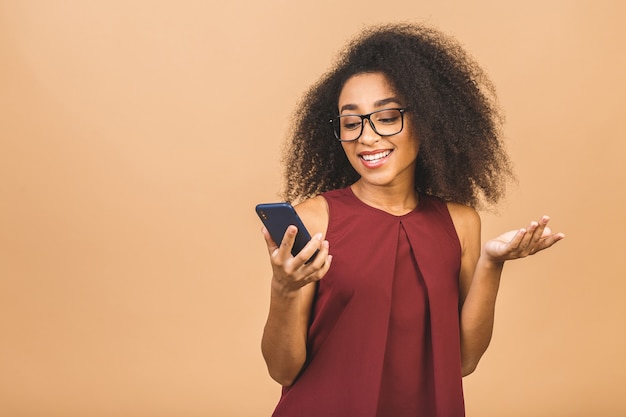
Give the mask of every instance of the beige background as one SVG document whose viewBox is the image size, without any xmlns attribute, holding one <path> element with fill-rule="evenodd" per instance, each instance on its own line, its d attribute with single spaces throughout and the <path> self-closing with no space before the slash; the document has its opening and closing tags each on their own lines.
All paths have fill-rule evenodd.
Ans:
<svg viewBox="0 0 626 417">
<path fill-rule="evenodd" d="M 624 220 L 626 69 L 626 8 L 620 0 L 434 1 L 244 1 L 0 0 L 0 416 L 269 416 L 280 390 L 268 377 L 258 348 L 268 302 L 270 272 L 254 204 L 276 200 L 280 182 L 279 153 L 293 107 L 307 86 L 318 79 L 344 42 L 366 24 L 408 19 L 428 22 L 457 37 L 493 77 L 507 117 L 506 132 L 519 180 L 497 213 L 483 213 L 485 238 L 525 224 L 545 213 L 553 217 L 553 226 L 568 237 L 549 253 L 507 265 L 498 305 L 494 341 L 475 374 L 465 379 L 467 416 L 625 416 L 626 370 Z"/>
</svg>

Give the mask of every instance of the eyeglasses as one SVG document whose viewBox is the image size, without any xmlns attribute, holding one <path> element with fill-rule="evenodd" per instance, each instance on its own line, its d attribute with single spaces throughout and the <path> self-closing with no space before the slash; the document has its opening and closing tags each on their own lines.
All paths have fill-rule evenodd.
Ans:
<svg viewBox="0 0 626 417">
<path fill-rule="evenodd" d="M 406 108 L 391 108 L 376 111 L 365 115 L 353 114 L 343 115 L 336 117 L 331 120 L 335 137 L 342 142 L 348 142 L 357 140 L 362 134 L 364 127 L 364 120 L 368 120 L 371 127 L 375 133 L 381 136 L 391 136 L 400 133 L 403 129 L 404 122 L 403 118 Z"/>
</svg>

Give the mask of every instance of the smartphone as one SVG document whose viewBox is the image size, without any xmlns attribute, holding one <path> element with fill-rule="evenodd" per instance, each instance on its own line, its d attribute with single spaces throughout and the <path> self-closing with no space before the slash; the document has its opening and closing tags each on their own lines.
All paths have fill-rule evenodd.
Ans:
<svg viewBox="0 0 626 417">
<path fill-rule="evenodd" d="M 268 231 L 273 240 L 280 246 L 284 235 L 289 225 L 295 225 L 298 230 L 291 253 L 295 257 L 311 239 L 311 237 L 292 205 L 283 201 L 282 203 L 275 203 L 257 204 L 256 211 L 259 217 Z M 310 263 L 317 254 L 317 250 L 314 255 L 306 262 Z"/>
</svg>

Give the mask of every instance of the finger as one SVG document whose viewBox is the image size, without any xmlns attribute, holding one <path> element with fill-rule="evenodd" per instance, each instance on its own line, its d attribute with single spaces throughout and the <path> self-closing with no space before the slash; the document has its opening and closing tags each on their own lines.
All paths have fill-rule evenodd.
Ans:
<svg viewBox="0 0 626 417">
<path fill-rule="evenodd" d="M 543 238 L 540 242 L 539 245 L 536 250 L 535 253 L 548 248 L 552 246 L 559 241 L 565 238 L 565 235 L 562 233 L 556 233 Z"/>
<path fill-rule="evenodd" d="M 309 262 L 315 253 L 321 249 L 322 245 L 322 233 L 317 233 L 301 250 L 295 257 L 299 261 L 303 264 Z"/>
<path fill-rule="evenodd" d="M 548 223 L 550 219 L 549 217 L 544 215 L 539 221 L 536 230 L 535 230 L 533 238 L 541 238 L 545 229 L 546 229 Z"/>
<path fill-rule="evenodd" d="M 264 237 L 267 247 L 268 251 L 270 255 L 278 248 L 278 246 L 269 233 L 269 232 L 266 227 L 262 227 L 262 233 Z"/>
<path fill-rule="evenodd" d="M 316 249 L 307 260 L 311 259 L 311 256 L 315 257 L 309 262 L 307 266 L 312 270 L 319 270 L 324 266 L 329 253 L 329 245 L 328 241 L 320 241 L 319 244 L 319 249 Z M 321 233 L 319 236 L 321 240 Z M 317 251 L 317 253 L 314 252 Z"/>
<path fill-rule="evenodd" d="M 282 259 L 287 259 L 291 256 L 291 252 L 298 230 L 296 226 L 290 225 L 286 230 L 278 250 L 278 256 Z"/>
<path fill-rule="evenodd" d="M 332 263 L 333 257 L 333 256 L 329 254 L 326 258 L 324 265 L 324 266 L 322 269 L 324 275 L 327 273 Z"/>
<path fill-rule="evenodd" d="M 507 244 L 509 250 L 514 250 L 519 249 L 520 246 L 524 238 L 527 234 L 527 230 L 523 228 L 517 231 L 517 232 L 513 237 Z"/>
<path fill-rule="evenodd" d="M 329 270 L 332 262 L 333 257 L 323 248 L 318 254 L 315 259 L 315 266 L 312 261 L 312 263 L 306 267 L 312 268 L 306 278 L 308 282 L 313 282 L 321 280 L 326 274 Z M 321 261 L 321 263 L 317 263 Z"/>
<path fill-rule="evenodd" d="M 328 255 L 325 259 L 323 266 L 316 273 L 313 278 L 316 281 L 318 281 L 324 277 L 330 268 L 333 259 L 332 255 Z"/>
<path fill-rule="evenodd" d="M 544 233 L 547 227 L 547 225 L 550 219 L 549 216 L 544 215 L 540 220 L 532 235 L 531 244 L 536 244 L 544 235 Z"/>
<path fill-rule="evenodd" d="M 527 229 L 527 232 L 522 241 L 520 244 L 520 249 L 528 249 L 533 244 L 535 233 L 538 227 L 539 227 L 539 223 L 535 221 L 532 221 L 529 225 Z"/>
</svg>

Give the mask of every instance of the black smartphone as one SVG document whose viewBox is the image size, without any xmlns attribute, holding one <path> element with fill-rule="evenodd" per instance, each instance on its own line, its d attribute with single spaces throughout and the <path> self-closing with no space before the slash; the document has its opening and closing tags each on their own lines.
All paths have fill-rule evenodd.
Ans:
<svg viewBox="0 0 626 417">
<path fill-rule="evenodd" d="M 280 246 L 284 235 L 289 225 L 295 225 L 298 230 L 291 253 L 295 257 L 311 239 L 311 237 L 294 208 L 291 204 L 284 202 L 279 203 L 272 203 L 258 204 L 256 207 L 256 212 L 268 231 L 273 240 Z M 317 251 L 307 262 L 311 262 L 317 253 Z"/>
</svg>

